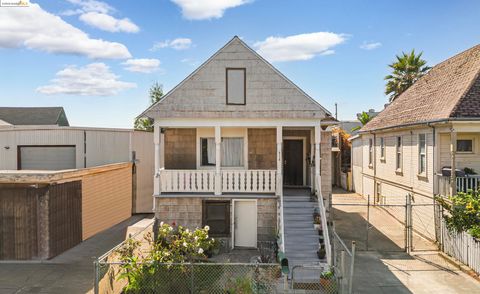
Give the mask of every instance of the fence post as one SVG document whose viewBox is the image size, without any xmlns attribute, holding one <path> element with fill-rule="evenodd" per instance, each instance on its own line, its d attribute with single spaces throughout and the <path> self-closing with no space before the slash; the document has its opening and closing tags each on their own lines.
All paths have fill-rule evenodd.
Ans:
<svg viewBox="0 0 480 294">
<path fill-rule="evenodd" d="M 412 236 L 412 227 L 413 229 L 412 222 L 413 222 L 412 217 L 412 215 L 411 194 L 409 192 L 406 197 L 406 250 L 408 254 L 410 254 L 412 250 L 412 243 L 413 245 Z"/>
<path fill-rule="evenodd" d="M 98 258 L 95 258 L 94 263 L 94 294 L 99 294 L 99 262 Z"/>
<path fill-rule="evenodd" d="M 191 271 L 191 293 L 193 294 L 194 292 L 194 267 L 193 263 L 190 263 Z"/>
<path fill-rule="evenodd" d="M 366 233 L 366 251 L 368 251 L 369 235 L 370 223 L 369 219 L 370 213 L 369 215 L 370 205 L 370 194 L 368 194 L 367 211 L 367 216 Z"/>
<path fill-rule="evenodd" d="M 340 274 L 341 272 L 340 281 L 341 293 L 344 293 L 345 283 L 346 285 L 345 276 L 346 278 L 345 269 L 345 250 L 342 250 L 340 253 Z"/>
<path fill-rule="evenodd" d="M 354 241 L 352 241 L 351 253 L 352 257 L 351 255 L 350 273 L 348 288 L 348 293 L 351 294 L 352 292 L 353 282 L 354 270 L 354 266 L 356 247 L 356 242 Z"/>
</svg>

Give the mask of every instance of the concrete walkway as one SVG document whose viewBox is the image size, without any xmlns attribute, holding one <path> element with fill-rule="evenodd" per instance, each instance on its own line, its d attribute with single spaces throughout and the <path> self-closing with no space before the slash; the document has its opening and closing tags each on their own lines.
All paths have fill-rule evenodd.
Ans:
<svg viewBox="0 0 480 294">
<path fill-rule="evenodd" d="M 93 257 L 101 255 L 125 239 L 128 227 L 133 224 L 146 217 L 145 215 L 137 215 L 105 231 L 100 233 L 58 256 L 48 261 L 42 262 L 0 263 L 0 294 L 21 293 L 56 293 L 60 294 L 73 293 L 87 293 L 93 290 Z"/>
<path fill-rule="evenodd" d="M 420 251 L 409 255 L 402 251 L 403 243 L 402 239 L 403 229 L 399 223 L 395 228 L 395 222 L 390 221 L 391 217 L 387 212 L 375 211 L 376 215 L 372 230 L 378 232 L 369 236 L 373 248 L 377 245 L 378 250 L 365 251 L 365 246 L 363 238 L 365 229 L 365 216 L 358 206 L 334 206 L 335 219 L 337 232 L 349 245 L 351 240 L 358 240 L 360 250 L 356 253 L 354 283 L 355 293 L 480 293 L 480 282 L 462 272 L 455 266 L 444 258 L 436 251 Z M 332 203 L 344 203 L 352 201 L 363 202 L 362 197 L 353 193 L 347 193 L 342 190 L 334 190 Z M 435 244 L 429 244 L 428 248 L 435 248 Z M 385 248 L 398 250 L 381 250 Z M 428 242 L 424 238 L 422 242 Z M 414 238 L 421 238 L 419 235 Z"/>
</svg>

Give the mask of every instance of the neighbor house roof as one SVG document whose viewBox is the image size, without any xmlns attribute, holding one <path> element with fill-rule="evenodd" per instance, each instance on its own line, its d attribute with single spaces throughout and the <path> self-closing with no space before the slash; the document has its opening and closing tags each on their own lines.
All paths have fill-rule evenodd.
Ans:
<svg viewBox="0 0 480 294">
<path fill-rule="evenodd" d="M 143 112 L 140 116 L 146 116 L 157 119 L 162 118 L 316 118 L 333 120 L 329 111 L 322 106 L 282 74 L 239 38 L 235 36 L 225 45 L 191 74 L 153 105 Z M 246 68 L 246 105 L 226 105 L 226 68 Z"/>
<path fill-rule="evenodd" d="M 477 45 L 436 65 L 426 74 L 399 96 L 378 115 L 362 128 L 360 132 L 365 132 L 395 127 L 454 119 L 480 119 L 480 45 Z"/>
<path fill-rule="evenodd" d="M 48 125 L 69 126 L 69 124 L 63 108 L 64 107 L 0 107 L 0 119 L 8 124 L 13 125 Z"/>
</svg>

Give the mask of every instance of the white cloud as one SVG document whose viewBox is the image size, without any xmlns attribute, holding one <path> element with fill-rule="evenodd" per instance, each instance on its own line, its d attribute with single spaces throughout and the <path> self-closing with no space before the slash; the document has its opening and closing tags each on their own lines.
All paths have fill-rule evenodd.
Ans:
<svg viewBox="0 0 480 294">
<path fill-rule="evenodd" d="M 80 15 L 79 19 L 85 23 L 89 25 L 100 29 L 105 31 L 114 32 L 120 32 L 135 33 L 140 31 L 139 27 L 127 18 L 119 19 L 113 17 L 107 14 L 96 12 L 88 12 Z"/>
<path fill-rule="evenodd" d="M 195 0 L 170 0 L 182 9 L 182 14 L 186 19 L 195 20 L 200 20 L 216 18 L 221 18 L 227 9 L 237 7 L 252 1 L 248 0 L 201 0 L 203 1 Z"/>
<path fill-rule="evenodd" d="M 28 7 L 14 7 L 6 9 L 0 9 L 0 47 L 6 48 L 25 47 L 31 49 L 35 49 L 52 53 L 60 53 L 82 55 L 92 58 L 108 58 L 119 59 L 130 58 L 131 55 L 126 46 L 120 43 L 90 38 L 86 33 L 64 21 L 58 16 L 52 14 L 42 9 L 38 4 L 33 3 Z"/>
<path fill-rule="evenodd" d="M 334 50 L 332 48 L 344 42 L 348 37 L 344 34 L 339 34 L 328 32 L 316 32 L 282 37 L 268 37 L 266 40 L 255 43 L 254 46 L 259 54 L 272 62 L 279 61 L 309 60 L 318 55 L 329 55 L 334 54 Z"/>
<path fill-rule="evenodd" d="M 122 90 L 128 89 L 136 87 L 135 83 L 124 82 L 118 80 L 118 76 L 112 73 L 107 65 L 103 63 L 92 63 L 83 67 L 69 66 L 62 70 L 56 73 L 56 78 L 51 80 L 52 84 L 44 86 L 38 87 L 36 91 L 47 95 L 62 94 L 88 96 L 110 96 L 118 94 Z"/>
<path fill-rule="evenodd" d="M 373 50 L 382 46 L 382 43 L 378 42 L 368 42 L 364 41 L 360 47 L 361 49 L 368 50 Z"/>
<path fill-rule="evenodd" d="M 160 62 L 158 59 L 130 59 L 125 62 L 121 63 L 124 65 L 126 70 L 134 72 L 149 73 L 159 70 Z"/>
<path fill-rule="evenodd" d="M 191 39 L 187 38 L 177 38 L 173 40 L 168 40 L 161 42 L 156 42 L 150 50 L 151 51 L 156 51 L 163 48 L 168 48 L 166 47 L 172 48 L 176 50 L 183 50 L 188 49 L 192 46 L 192 42 Z"/>
<path fill-rule="evenodd" d="M 79 9 L 69 10 L 66 11 L 61 14 L 66 15 L 73 15 L 80 14 L 88 12 L 96 12 L 106 14 L 110 13 L 115 11 L 115 9 L 111 6 L 106 3 L 101 1 L 91 0 L 66 0 L 69 2 L 80 7 Z"/>
</svg>

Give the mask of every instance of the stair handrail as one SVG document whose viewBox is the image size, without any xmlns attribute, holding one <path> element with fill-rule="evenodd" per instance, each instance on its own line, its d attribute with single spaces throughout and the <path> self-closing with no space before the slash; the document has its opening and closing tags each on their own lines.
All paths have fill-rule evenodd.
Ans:
<svg viewBox="0 0 480 294">
<path fill-rule="evenodd" d="M 327 262 L 331 267 L 332 263 L 332 256 L 331 258 L 332 253 L 330 240 L 327 221 L 326 215 L 326 211 L 325 206 L 323 200 L 323 196 L 321 190 L 321 176 L 316 175 L 316 193 L 319 207 L 319 211 L 321 219 L 321 223 L 322 227 L 324 240 Z"/>
</svg>

